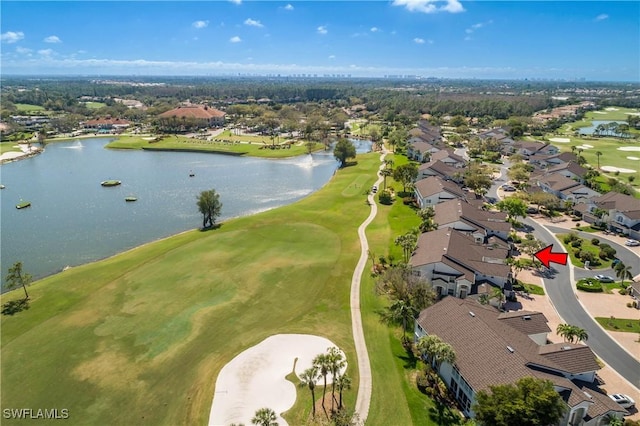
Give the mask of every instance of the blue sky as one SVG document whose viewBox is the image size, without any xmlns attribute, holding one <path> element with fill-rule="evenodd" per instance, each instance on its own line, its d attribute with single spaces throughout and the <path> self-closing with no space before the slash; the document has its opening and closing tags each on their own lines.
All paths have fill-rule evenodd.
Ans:
<svg viewBox="0 0 640 426">
<path fill-rule="evenodd" d="M 0 3 L 1 65 L 3 74 L 184 75 L 274 74 L 350 74 L 354 76 L 376 76 L 404 74 L 450 78 L 582 78 L 601 81 L 640 81 L 640 2 L 554 1 L 477 1 L 439 0 L 342 1 L 203 1 L 195 2 L 161 1 L 96 2 L 92 1 L 54 2 L 4 1 Z"/>
</svg>

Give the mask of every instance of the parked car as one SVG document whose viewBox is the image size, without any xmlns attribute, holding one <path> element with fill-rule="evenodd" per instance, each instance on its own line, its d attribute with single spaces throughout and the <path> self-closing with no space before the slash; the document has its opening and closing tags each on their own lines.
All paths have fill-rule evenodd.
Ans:
<svg viewBox="0 0 640 426">
<path fill-rule="evenodd" d="M 375 184 L 372 188 L 372 192 L 375 193 L 377 192 L 378 188 Z"/>
<path fill-rule="evenodd" d="M 636 240 L 630 239 L 628 239 L 625 243 L 626 246 L 632 246 L 630 247 L 640 246 L 640 242 Z"/>
<path fill-rule="evenodd" d="M 631 408 L 635 406 L 635 401 L 630 397 L 624 394 L 610 394 L 609 397 L 623 408 L 627 409 Z"/>
<path fill-rule="evenodd" d="M 501 187 L 503 191 L 508 192 L 515 192 L 516 190 L 517 189 L 513 186 L 509 185 L 502 185 Z"/>
<path fill-rule="evenodd" d="M 602 275 L 598 274 L 600 275 L 595 275 L 594 278 L 604 283 L 612 283 L 615 281 L 612 277 L 604 275 Z"/>
<path fill-rule="evenodd" d="M 526 208 L 526 213 L 531 214 L 538 213 L 538 209 L 534 207 L 530 206 Z"/>
</svg>

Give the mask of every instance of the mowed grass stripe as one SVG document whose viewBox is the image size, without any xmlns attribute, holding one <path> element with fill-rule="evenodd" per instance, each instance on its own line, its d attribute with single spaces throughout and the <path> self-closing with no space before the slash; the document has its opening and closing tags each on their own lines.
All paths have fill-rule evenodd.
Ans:
<svg viewBox="0 0 640 426">
<path fill-rule="evenodd" d="M 31 308 L 12 317 L 2 317 L 2 407 L 66 407 L 79 424 L 203 424 L 207 422 L 216 379 L 219 370 L 236 355 L 274 333 L 308 333 L 328 337 L 346 351 L 355 386 L 358 382 L 349 308 L 350 279 L 360 251 L 356 229 L 369 213 L 363 197 L 346 197 L 341 194 L 359 175 L 368 174 L 372 185 L 379 162 L 378 154 L 359 156 L 357 165 L 339 171 L 325 188 L 293 205 L 227 222 L 218 230 L 206 232 L 190 231 L 95 263 L 78 267 L 37 282 L 30 288 Z M 305 414 L 295 410 L 286 417 L 300 420 Z M 3 296 L 2 302 L 21 296 L 17 291 Z M 355 398 L 355 391 L 345 394 L 349 405 Z M 304 389 L 299 392 L 301 399 L 310 397 Z"/>
</svg>

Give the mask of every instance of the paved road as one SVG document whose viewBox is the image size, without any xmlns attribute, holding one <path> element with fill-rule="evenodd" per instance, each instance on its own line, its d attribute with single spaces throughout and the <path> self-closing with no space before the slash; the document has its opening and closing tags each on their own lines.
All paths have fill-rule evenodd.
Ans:
<svg viewBox="0 0 640 426">
<path fill-rule="evenodd" d="M 574 277 L 573 267 L 568 265 L 555 267 L 556 275 L 552 278 L 545 278 L 544 282 L 547 293 L 557 312 L 565 323 L 576 325 L 586 330 L 589 336 L 588 344 L 596 354 L 619 374 L 640 390 L 640 364 L 637 353 L 634 357 L 624 349 L 601 328 L 585 310 L 576 297 L 573 287 Z M 534 236 L 547 244 L 554 244 L 554 250 L 559 251 L 562 246 L 554 237 L 550 231 L 566 233 L 566 229 L 552 227 L 548 229 L 528 218 L 523 221 L 534 228 Z M 635 255 L 617 244 L 611 243 L 612 247 L 616 248 L 618 256 L 626 265 L 637 265 L 638 261 L 636 256 L 635 261 L 630 257 Z"/>
<path fill-rule="evenodd" d="M 366 228 L 376 216 L 377 212 L 377 205 L 374 198 L 374 194 L 369 194 L 367 199 L 371 209 L 370 213 L 366 220 L 357 228 L 361 246 L 361 254 L 353 274 L 352 279 L 350 298 L 350 304 L 352 320 L 352 330 L 355 346 L 357 358 L 359 375 L 359 383 L 357 397 L 355 405 L 355 412 L 357 424 L 364 425 L 368 416 L 372 391 L 372 379 L 370 362 L 364 336 L 360 306 L 360 290 L 361 278 L 367 263 L 369 247 L 365 232 Z M 378 173 L 378 179 L 374 185 L 379 186 L 383 179 Z M 380 158 L 382 163 L 387 153 L 385 150 Z M 384 162 L 380 167 L 384 167 Z"/>
<path fill-rule="evenodd" d="M 586 330 L 589 336 L 588 344 L 596 354 L 619 374 L 640 390 L 640 354 L 631 354 L 623 348 L 603 330 L 587 312 L 577 299 L 573 287 L 575 279 L 594 275 L 594 271 L 588 271 L 567 265 L 554 268 L 556 272 L 552 278 L 545 278 L 544 283 L 549 298 L 562 320 L 566 323 L 576 325 Z M 527 217 L 523 222 L 534 228 L 533 234 L 538 239 L 548 244 L 554 244 L 554 250 L 558 251 L 563 246 L 553 237 L 552 232 L 567 233 L 566 229 L 554 227 L 548 229 Z M 638 258 L 633 252 L 614 242 L 608 242 L 617 252 L 616 256 L 621 259 L 624 264 L 633 266 L 635 272 L 638 267 Z M 498 198 L 497 189 L 507 179 L 506 174 L 510 163 L 506 161 L 500 166 L 501 174 L 499 179 L 495 181 L 487 193 L 489 197 Z M 596 272 L 610 275 L 614 275 L 611 269 Z M 584 236 L 592 239 L 592 235 L 586 234 Z"/>
</svg>

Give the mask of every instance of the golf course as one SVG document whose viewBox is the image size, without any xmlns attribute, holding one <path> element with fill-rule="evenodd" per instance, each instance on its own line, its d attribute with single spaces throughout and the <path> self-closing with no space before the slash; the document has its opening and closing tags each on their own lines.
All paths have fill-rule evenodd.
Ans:
<svg viewBox="0 0 640 426">
<path fill-rule="evenodd" d="M 360 250 L 356 230 L 369 212 L 363 191 L 349 191 L 350 186 L 373 183 L 380 159 L 377 154 L 359 155 L 357 164 L 339 171 L 321 191 L 293 205 L 228 222 L 211 231 L 192 230 L 94 263 L 76 267 L 30 285 L 30 308 L 11 316 L 2 316 L 2 408 L 68 408 L 70 418 L 82 424 L 206 424 L 218 371 L 241 351 L 276 333 L 304 333 L 325 336 L 345 350 L 349 365 L 356 366 L 349 308 L 350 278 Z M 305 403 L 298 404 L 284 417 L 292 424 L 305 423 L 309 416 L 308 390 L 297 391 Z M 24 296 L 21 289 L 3 295 L 2 303 Z M 356 390 L 344 393 L 347 406 L 352 406 Z M 357 390 L 358 372 L 352 367 L 348 372 Z"/>
</svg>

